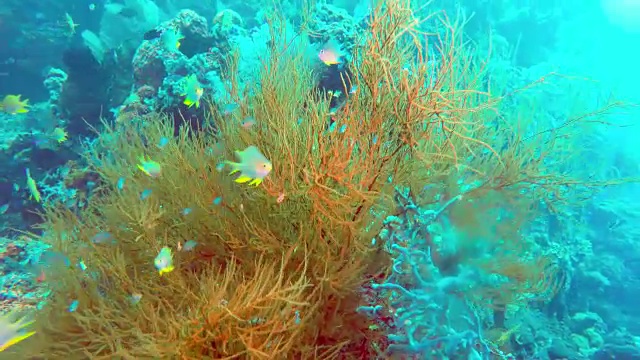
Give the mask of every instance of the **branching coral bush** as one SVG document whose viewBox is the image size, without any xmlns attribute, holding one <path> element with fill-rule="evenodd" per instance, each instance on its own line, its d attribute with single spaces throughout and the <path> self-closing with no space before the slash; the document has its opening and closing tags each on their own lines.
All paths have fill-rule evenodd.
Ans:
<svg viewBox="0 0 640 360">
<path fill-rule="evenodd" d="M 395 187 L 407 188 L 419 195 L 419 206 L 434 203 L 438 193 L 444 202 L 464 194 L 451 208 L 453 223 L 465 225 L 455 214 L 494 210 L 498 203 L 517 204 L 524 186 L 544 172 L 543 163 L 510 139 L 507 121 L 495 113 L 500 96 L 493 96 L 487 87 L 484 67 L 465 46 L 459 24 L 444 17 L 415 18 L 408 1 L 378 1 L 369 20 L 371 31 L 359 41 L 350 65 L 353 77 L 344 79 L 346 93 L 356 88 L 339 111 L 330 110 L 330 95 L 317 91 L 315 74 L 306 59 L 304 37 L 288 38 L 283 19 L 270 17 L 271 41 L 255 88 L 241 94 L 233 57 L 226 76 L 230 97 L 240 108 L 230 115 L 211 107 L 209 126 L 195 130 L 182 126 L 175 132 L 175 120 L 158 114 L 111 126 L 106 123 L 98 144 L 86 155 L 102 184 L 86 208 L 76 213 L 64 209 L 47 209 L 43 240 L 68 257 L 72 266 L 54 266 L 47 275 L 53 291 L 48 305 L 36 314 L 36 332 L 29 344 L 19 344 L 5 352 L 11 356 L 80 359 L 210 359 L 233 358 L 278 359 L 359 359 L 383 356 L 385 336 L 358 307 L 370 305 L 358 293 L 369 277 L 387 273 L 392 262 L 383 241 L 371 242 L 383 227 L 383 217 L 393 212 Z M 258 189 L 237 183 L 219 165 L 250 144 L 257 147 L 273 164 L 273 170 Z M 515 280 L 491 298 L 506 302 L 516 298 L 529 278 L 527 272 L 514 265 L 515 258 L 504 257 L 492 271 Z M 450 257 L 435 238 L 429 245 L 434 264 L 445 274 L 470 257 L 457 248 Z M 173 248 L 175 270 L 160 277 L 154 267 L 154 258 L 163 247 Z M 136 167 L 142 157 L 162 164 L 161 175 L 152 179 Z M 519 237 L 500 237 L 505 242 L 485 241 L 489 246 L 511 251 L 520 249 Z M 427 20 L 435 27 L 434 36 L 420 31 Z M 249 115 L 257 121 L 248 129 L 239 122 Z M 513 221 L 503 233 L 516 234 L 518 222 Z M 189 252 L 183 245 L 192 240 L 199 244 Z M 487 231 L 499 226 L 493 219 Z"/>
</svg>

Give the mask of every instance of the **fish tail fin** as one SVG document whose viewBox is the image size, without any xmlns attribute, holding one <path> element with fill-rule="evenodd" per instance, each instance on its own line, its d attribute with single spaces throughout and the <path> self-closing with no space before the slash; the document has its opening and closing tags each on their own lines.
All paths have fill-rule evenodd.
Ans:
<svg viewBox="0 0 640 360">
<path fill-rule="evenodd" d="M 11 339 L 4 344 L 0 347 L 0 351 L 2 351 L 26 339 L 35 334 L 35 330 L 31 332 L 25 333 L 15 337 Z"/>
<path fill-rule="evenodd" d="M 159 270 L 159 275 L 161 276 L 165 273 L 169 273 L 174 270 L 175 267 L 172 265 L 167 267 L 166 267 Z"/>
</svg>

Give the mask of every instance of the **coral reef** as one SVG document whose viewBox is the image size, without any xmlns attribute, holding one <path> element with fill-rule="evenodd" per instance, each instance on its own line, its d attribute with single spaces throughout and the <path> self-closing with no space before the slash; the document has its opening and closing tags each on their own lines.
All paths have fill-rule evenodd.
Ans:
<svg viewBox="0 0 640 360">
<path fill-rule="evenodd" d="M 203 83 L 207 84 L 206 74 L 210 72 L 220 72 L 226 55 L 229 50 L 228 39 L 225 35 L 209 29 L 206 19 L 190 10 L 183 10 L 174 18 L 159 25 L 155 30 L 159 36 L 152 39 L 144 40 L 135 53 L 133 60 L 133 67 L 135 88 L 156 89 L 159 100 L 154 109 L 168 111 L 180 106 L 180 95 L 181 89 L 179 80 L 191 74 L 196 74 Z M 161 34 L 170 30 L 178 31 L 184 36 L 178 51 L 170 51 L 162 45 Z"/>
<path fill-rule="evenodd" d="M 287 26 L 276 18 L 271 24 L 273 36 L 258 85 L 247 98 L 240 95 L 236 82 L 230 88 L 242 111 L 225 114 L 213 106 L 209 112 L 217 131 L 196 131 L 183 126 L 174 138 L 173 119 L 154 113 L 106 128 L 86 159 L 103 184 L 103 193 L 77 212 L 64 207 L 46 208 L 46 233 L 40 238 L 80 266 L 59 266 L 46 274 L 52 278 L 52 296 L 36 317 L 36 335 L 28 346 L 19 344 L 7 351 L 21 356 L 168 357 L 197 358 L 212 357 L 360 359 L 384 356 L 386 351 L 487 358 L 492 354 L 510 358 L 483 336 L 483 314 L 492 311 L 496 327 L 503 327 L 507 306 L 522 306 L 554 296 L 559 278 L 552 264 L 517 234 L 528 213 L 519 211 L 532 203 L 522 192 L 535 191 L 538 199 L 556 202 L 548 195 L 574 183 L 563 174 L 550 172 L 542 158 L 526 149 L 538 145 L 513 136 L 512 128 L 485 126 L 499 120 L 493 111 L 499 100 L 477 90 L 471 63 L 460 43 L 458 25 L 444 22 L 450 33 L 444 39 L 438 67 L 406 57 L 420 44 L 380 41 L 413 32 L 414 19 L 399 1 L 375 8 L 370 37 L 357 52 L 354 85 L 358 88 L 332 119 L 340 131 L 327 130 L 332 96 L 318 96 L 311 65 L 295 52 L 282 54 Z M 219 165 L 250 144 L 256 146 L 273 162 L 273 172 L 258 190 L 235 183 L 229 175 L 219 171 Z M 450 206 L 449 222 L 467 234 L 454 239 L 427 230 L 442 212 L 421 213 L 413 200 L 401 201 L 397 187 L 421 194 L 420 201 L 428 205 L 438 197 Z M 175 271 L 160 276 L 153 270 L 153 258 L 165 247 L 174 249 Z M 418 224 L 382 221 L 394 203 Z M 163 168 L 161 175 L 150 177 L 135 168 L 140 159 L 149 159 Z M 374 300 L 390 305 L 382 322 L 368 318 L 382 306 Z M 257 120 L 250 130 L 238 124 L 244 115 Z M 441 315 L 453 310 L 464 312 L 445 323 Z M 395 328 L 396 334 L 387 337 L 375 327 Z M 558 149 L 558 143 L 548 142 L 545 155 Z M 237 67 L 230 62 L 229 79 L 233 81 Z M 435 69 L 437 81 L 424 89 Z M 185 250 L 184 243 L 197 241 L 195 249 Z M 509 332 L 496 340 L 499 344 L 510 338 Z M 498 152 L 491 144 L 508 143 Z M 478 256 L 478 245 L 490 251 Z M 496 203 L 511 205 L 497 211 Z"/>
<path fill-rule="evenodd" d="M 67 114 L 63 114 L 59 103 L 61 94 L 63 90 L 64 85 L 68 78 L 67 74 L 63 70 L 55 68 L 51 68 L 48 73 L 43 83 L 45 87 L 49 92 L 49 101 L 51 112 L 51 116 L 55 119 L 61 120 L 65 118 Z"/>
<path fill-rule="evenodd" d="M 632 253 L 622 262 L 619 255 L 634 248 L 635 222 L 619 220 L 637 218 L 640 211 L 620 203 L 594 200 L 601 188 L 628 182 L 629 169 L 595 169 L 599 161 L 613 161 L 595 150 L 603 128 L 622 103 L 568 91 L 570 78 L 547 72 L 543 66 L 513 71 L 515 32 L 484 42 L 483 22 L 465 18 L 457 4 L 441 3 L 461 16 L 400 0 L 346 5 L 354 14 L 326 2 L 302 9 L 287 3 L 274 12 L 257 3 L 197 4 L 190 10 L 172 1 L 128 0 L 97 5 L 100 27 L 81 31 L 67 12 L 60 34 L 69 32 L 60 69 L 50 67 L 44 79 L 49 101 L 31 106 L 30 113 L 4 117 L 0 161 L 8 165 L 0 175 L 1 235 L 12 237 L 0 240 L 1 311 L 18 309 L 33 313 L 35 336 L 0 353 L 0 359 L 173 358 L 322 359 L 606 359 L 638 356 L 637 306 L 623 298 L 614 306 L 606 299 L 635 291 L 640 260 Z M 264 155 L 270 172 L 257 187 L 248 186 L 227 171 L 237 152 L 252 145 Z M 329 41 L 339 43 L 345 55 L 335 65 L 321 62 L 317 51 Z M 517 23 L 495 1 L 501 32 Z M 544 27 L 545 20 L 523 12 L 514 14 Z M 575 161 L 586 156 L 594 163 L 586 171 Z M 615 158 L 616 166 L 625 166 L 630 159 Z M 587 207 L 576 207 L 584 198 L 592 200 Z M 281 13 L 294 11 L 291 23 Z M 580 222 L 598 224 L 595 232 Z M 184 89 L 195 82 L 194 96 Z"/>
</svg>

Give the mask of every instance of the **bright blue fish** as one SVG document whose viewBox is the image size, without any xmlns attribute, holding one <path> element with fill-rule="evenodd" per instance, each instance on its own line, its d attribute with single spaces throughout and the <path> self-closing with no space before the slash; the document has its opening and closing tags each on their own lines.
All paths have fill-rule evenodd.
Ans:
<svg viewBox="0 0 640 360">
<path fill-rule="evenodd" d="M 160 148 L 164 148 L 169 142 L 169 139 L 165 137 L 162 137 L 159 142 L 157 146 Z"/>
<path fill-rule="evenodd" d="M 229 103 L 224 106 L 222 110 L 222 114 L 226 116 L 231 114 L 234 111 L 239 108 L 239 105 L 236 103 Z"/>
<path fill-rule="evenodd" d="M 75 312 L 79 304 L 79 301 L 77 300 L 73 300 L 69 306 L 68 311 L 71 312 Z"/>
<path fill-rule="evenodd" d="M 124 187 L 125 183 L 125 179 L 124 177 L 120 177 L 118 180 L 117 185 L 118 190 L 122 190 Z"/>
<path fill-rule="evenodd" d="M 146 199 L 152 194 L 152 190 L 150 189 L 146 189 L 141 193 L 140 198 L 141 200 L 145 200 Z"/>
</svg>

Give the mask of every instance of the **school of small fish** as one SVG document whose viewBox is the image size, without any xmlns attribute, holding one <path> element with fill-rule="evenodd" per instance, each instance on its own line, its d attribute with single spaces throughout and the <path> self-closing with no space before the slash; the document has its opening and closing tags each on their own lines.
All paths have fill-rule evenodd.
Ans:
<svg viewBox="0 0 640 360">
<path fill-rule="evenodd" d="M 258 187 L 272 171 L 273 166 L 269 159 L 255 146 L 249 146 L 242 150 L 235 150 L 236 161 L 221 161 L 215 168 L 221 172 L 225 166 L 231 167 L 230 175 L 238 175 L 233 179 L 237 183 Z M 27 327 L 33 323 L 13 313 L 0 316 L 0 352 L 34 335 L 36 331 L 26 331 Z M 204 93 L 204 88 L 195 75 L 191 74 L 183 78 L 180 96 L 184 97 L 183 103 L 188 107 L 200 108 L 200 102 Z M 0 111 L 12 115 L 29 113 L 29 99 L 22 100 L 20 95 L 6 95 L 0 102 Z M 330 40 L 318 51 L 318 57 L 327 67 L 343 63 L 343 52 L 335 41 Z M 164 245 L 153 260 L 154 266 L 160 276 L 170 273 L 175 270 L 173 253 L 170 247 Z M 158 37 L 159 45 L 168 52 L 178 52 L 184 37 L 180 31 L 175 29 L 167 29 Z M 139 156 L 137 168 L 148 177 L 156 179 L 162 176 L 162 165 L 146 156 Z M 25 171 L 26 179 L 26 186 L 30 199 L 40 203 L 43 197 L 28 167 Z M 89 240 L 96 245 L 116 244 L 116 239 L 109 231 L 99 231 Z M 63 127 L 56 127 L 46 137 L 59 145 L 68 140 L 69 135 Z M 176 243 L 177 252 L 187 252 L 194 250 L 198 244 L 194 239 Z M 238 124 L 243 130 L 251 130 L 258 122 L 253 116 L 245 116 Z M 46 261 L 62 261 L 67 268 L 72 265 L 68 258 L 62 254 L 49 252 Z M 221 114 L 228 117 L 239 108 L 239 104 L 230 103 L 221 107 Z M 75 23 L 69 14 L 65 14 L 64 22 L 71 36 L 79 25 Z M 129 296 L 130 305 L 137 305 L 144 295 L 133 292 Z M 75 312 L 81 303 L 76 299 L 72 299 L 68 306 L 68 312 Z M 118 192 L 125 189 L 126 177 L 120 177 L 115 185 Z M 158 149 L 163 149 L 171 142 L 168 138 L 162 137 L 156 145 Z M 140 200 L 145 200 L 152 195 L 152 189 L 145 189 L 140 194 Z M 46 281 L 44 269 L 38 268 L 37 282 Z M 193 209 L 187 206 L 181 211 L 181 215 L 186 217 L 192 213 Z M 86 271 L 88 267 L 82 259 L 76 266 L 82 271 Z M 0 206 L 0 214 L 4 214 L 9 209 L 9 203 Z M 286 199 L 283 192 L 278 195 L 276 200 L 279 205 Z M 221 205 L 222 196 L 215 196 L 212 205 Z M 300 314 L 297 310 L 295 314 L 296 323 L 300 323 Z M 339 130 L 342 134 L 346 129 L 346 125 L 342 125 Z M 15 183 L 13 189 L 17 192 L 21 187 Z M 88 6 L 92 12 L 95 8 L 95 3 Z M 355 93 L 357 88 L 353 87 L 349 93 Z M 339 91 L 331 96 L 342 96 Z M 298 125 L 303 121 L 299 118 Z M 240 204 L 242 211 L 244 205 Z"/>
</svg>

